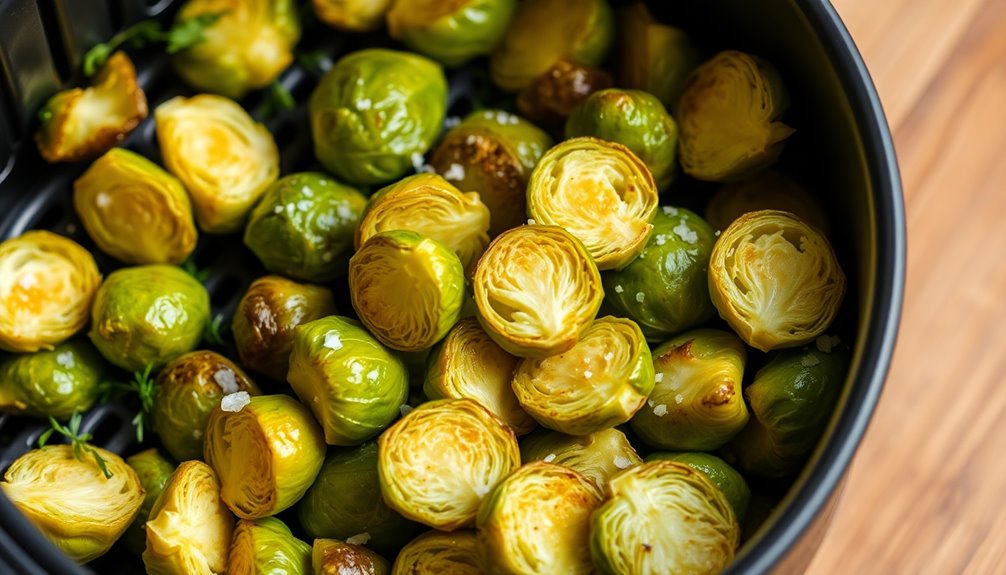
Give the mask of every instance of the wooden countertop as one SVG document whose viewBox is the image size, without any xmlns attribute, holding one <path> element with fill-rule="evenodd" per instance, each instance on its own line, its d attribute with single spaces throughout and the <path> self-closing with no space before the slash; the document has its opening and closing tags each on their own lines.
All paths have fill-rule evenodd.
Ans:
<svg viewBox="0 0 1006 575">
<path fill-rule="evenodd" d="M 831 528 L 808 573 L 815 575 L 848 574 L 1006 574 L 1006 256 L 1006 0 L 832 0 L 859 46 L 876 82 L 894 134 L 904 182 L 908 230 L 908 276 L 903 321 L 890 375 L 876 414 L 854 461 Z"/>
</svg>

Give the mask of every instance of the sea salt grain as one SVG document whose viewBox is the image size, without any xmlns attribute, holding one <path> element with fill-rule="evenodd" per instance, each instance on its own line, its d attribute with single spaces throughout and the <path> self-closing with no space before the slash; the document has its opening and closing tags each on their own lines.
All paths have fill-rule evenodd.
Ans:
<svg viewBox="0 0 1006 575">
<path fill-rule="evenodd" d="M 349 537 L 344 541 L 348 544 L 355 545 L 364 545 L 371 540 L 371 536 L 368 532 L 364 532 L 359 534 Z"/>
<path fill-rule="evenodd" d="M 464 167 L 460 164 L 452 163 L 449 169 L 443 173 L 443 177 L 447 180 L 455 181 L 459 181 L 464 180 L 466 174 Z"/>
<path fill-rule="evenodd" d="M 214 373 L 213 378 L 222 391 L 227 395 L 238 392 L 240 389 L 236 381 L 236 375 L 232 370 L 225 368 Z"/>
<path fill-rule="evenodd" d="M 662 382 L 664 378 L 664 374 L 662 373 L 656 373 L 655 376 L 655 382 L 658 383 Z"/>
<path fill-rule="evenodd" d="M 621 455 L 616 455 L 614 459 L 614 465 L 619 469 L 625 469 L 631 466 L 632 462 L 629 458 Z"/>
<path fill-rule="evenodd" d="M 684 218 L 682 218 L 677 226 L 676 226 L 671 230 L 684 241 L 688 243 L 696 243 L 698 239 L 698 233 L 689 228 Z"/>
<path fill-rule="evenodd" d="M 682 404 L 684 400 L 684 398 L 682 394 L 677 394 L 675 397 L 675 402 L 678 404 Z"/>
<path fill-rule="evenodd" d="M 812 367 L 817 365 L 821 362 L 818 358 L 812 355 L 806 355 L 801 358 L 801 365 L 804 367 Z"/>
<path fill-rule="evenodd" d="M 323 347 L 336 351 L 342 349 L 343 345 L 342 344 L 341 339 L 337 333 L 333 331 L 325 334 L 323 343 Z"/>
<path fill-rule="evenodd" d="M 663 213 L 668 216 L 677 216 L 678 212 L 677 208 L 669 206 L 663 206 L 662 209 Z"/>
<path fill-rule="evenodd" d="M 645 298 L 645 294 L 642 292 L 637 292 L 635 298 L 637 302 L 641 303 L 643 302 Z"/>
<path fill-rule="evenodd" d="M 556 459 L 556 454 L 552 453 L 547 455 L 547 456 L 543 458 L 543 462 L 550 463 Z"/>
<path fill-rule="evenodd" d="M 220 406 L 222 411 L 237 413 L 241 411 L 244 407 L 250 403 L 250 396 L 248 392 L 244 391 L 239 391 L 234 393 L 226 395 L 222 398 Z"/>
<path fill-rule="evenodd" d="M 667 414 L 668 410 L 666 404 L 659 404 L 653 408 L 653 414 L 658 417 L 662 417 Z"/>
<path fill-rule="evenodd" d="M 624 292 L 624 288 L 620 285 L 616 285 L 613 290 L 617 293 L 622 293 Z"/>
</svg>

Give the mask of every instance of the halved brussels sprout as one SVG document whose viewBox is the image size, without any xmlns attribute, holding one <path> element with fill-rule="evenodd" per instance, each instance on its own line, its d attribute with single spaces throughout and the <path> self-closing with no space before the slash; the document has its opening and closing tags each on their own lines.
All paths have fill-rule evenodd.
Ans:
<svg viewBox="0 0 1006 575">
<path fill-rule="evenodd" d="M 612 478 L 608 485 L 606 501 L 591 517 L 590 551 L 596 568 L 603 575 L 629 573 L 642 575 L 687 574 L 717 574 L 732 561 L 739 542 L 740 528 L 730 503 L 719 489 L 701 472 L 681 463 L 665 461 L 647 463 L 631 468 Z"/>
<path fill-rule="evenodd" d="M 596 320 L 583 333 L 575 345 L 566 352 L 548 357 L 523 359 L 514 373 L 512 387 L 521 406 L 543 426 L 572 435 L 587 435 L 627 422 L 644 404 L 654 385 L 654 364 L 643 334 L 632 320 L 607 316 Z"/>
<path fill-rule="evenodd" d="M 373 31 L 384 25 L 386 12 L 390 9 L 393 0 L 313 0 L 314 12 L 322 22 L 340 30 L 356 32 Z"/>
<path fill-rule="evenodd" d="M 618 62 L 619 84 L 627 88 L 642 90 L 654 95 L 668 108 L 673 108 L 685 86 L 691 73 L 701 62 L 700 52 L 685 32 L 678 28 L 662 24 L 655 20 L 644 2 L 634 2 L 619 12 L 619 57 Z"/>
<path fill-rule="evenodd" d="M 101 279 L 96 263 L 88 251 L 72 240 L 44 230 L 34 230 L 0 243 L 0 349 L 15 352 L 33 352 L 43 349 L 48 350 L 68 339 L 85 326 Z"/>
<path fill-rule="evenodd" d="M 708 451 L 721 447 L 744 427 L 749 417 L 741 392 L 746 353 L 743 343 L 731 332 L 711 329 L 698 329 L 679 335 L 652 351 L 656 383 L 644 409 L 636 413 L 631 422 L 632 429 L 650 446 L 660 449 L 691 451 Z"/>
<path fill-rule="evenodd" d="M 751 499 L 751 492 L 743 476 L 722 459 L 712 454 L 699 452 L 682 452 L 678 453 L 651 453 L 645 461 L 672 461 L 685 464 L 701 472 L 717 487 L 721 490 L 733 509 L 740 524 L 744 525 L 746 513 Z"/>
<path fill-rule="evenodd" d="M 276 275 L 270 275 L 255 280 L 244 294 L 233 317 L 231 329 L 242 365 L 279 381 L 284 381 L 288 372 L 290 352 L 293 344 L 294 330 L 299 325 L 336 313 L 332 291 L 327 288 L 314 285 L 298 283 Z"/>
<path fill-rule="evenodd" d="M 460 530 L 449 533 L 431 531 L 421 535 L 404 547 L 397 557 L 392 568 L 392 575 L 442 574 L 447 575 L 484 575 L 476 535 L 473 531 Z"/>
<path fill-rule="evenodd" d="M 324 460 L 325 446 L 323 433 L 304 406 L 289 396 L 281 395 L 249 396 L 247 392 L 239 392 L 223 397 L 220 404 L 211 414 L 207 424 L 204 448 L 205 461 L 218 473 L 221 485 L 220 496 L 234 514 L 243 519 L 255 519 L 273 515 L 288 508 L 298 501 L 315 479 Z"/>
<path fill-rule="evenodd" d="M 330 316 L 303 324 L 295 329 L 287 380 L 302 402 L 309 407 L 324 431 L 325 442 L 332 445 L 356 445 L 377 435 L 400 415 L 400 409 L 408 397 L 408 372 L 400 359 L 384 347 L 356 322 L 344 317 Z"/>
<path fill-rule="evenodd" d="M 396 0 L 387 15 L 389 35 L 412 49 L 452 67 L 461 65 L 475 57 L 490 54 L 507 29 L 516 5 L 516 0 L 455 0 L 448 2 L 437 0 Z"/>
<path fill-rule="evenodd" d="M 300 27 L 297 3 L 290 0 L 188 0 L 182 5 L 175 18 L 176 26 L 201 16 L 219 13 L 220 17 L 203 31 L 204 39 L 173 55 L 171 61 L 174 69 L 185 82 L 196 89 L 221 94 L 233 99 L 240 99 L 246 92 L 268 86 L 293 60 L 293 48 L 300 38 Z"/>
<path fill-rule="evenodd" d="M 599 90 L 610 88 L 615 84 L 611 75 L 602 69 L 582 65 L 566 59 L 560 59 L 543 74 L 535 79 L 519 93 L 516 102 L 517 109 L 526 117 L 535 123 L 561 136 L 565 122 L 570 114 L 591 94 Z"/>
<path fill-rule="evenodd" d="M 74 183 L 74 208 L 89 236 L 101 250 L 119 260 L 131 264 L 181 263 L 187 259 L 196 246 L 197 233 L 189 196 L 179 180 L 143 156 L 122 148 L 114 148 L 94 162 Z"/>
<path fill-rule="evenodd" d="M 326 282 L 345 275 L 353 244 L 353 238 L 367 203 L 366 197 L 356 189 L 339 183 L 319 171 L 285 176 L 273 184 L 253 210 L 244 234 L 244 243 L 258 258 L 269 271 L 282 274 L 305 281 Z"/>
<path fill-rule="evenodd" d="M 5 473 L 0 487 L 8 498 L 45 537 L 64 553 L 79 563 L 84 563 L 104 554 L 125 531 L 136 516 L 144 499 L 144 491 L 136 474 L 119 456 L 98 447 L 90 446 L 104 461 L 111 476 L 107 478 L 91 458 L 78 459 L 70 445 L 49 445 L 26 453 L 17 459 Z"/>
<path fill-rule="evenodd" d="M 534 462 L 523 466 L 497 485 L 480 506 L 477 519 L 478 537 L 485 564 L 495 573 L 534 575 L 541 573 L 594 574 L 589 549 L 589 529 L 591 513 L 602 503 L 601 495 L 593 481 L 571 468 L 544 462 Z"/>
<path fill-rule="evenodd" d="M 310 99 L 309 110 L 316 157 L 326 169 L 346 181 L 357 184 L 382 184 L 401 178 L 414 168 L 414 156 L 420 156 L 428 150 L 440 132 L 446 114 L 447 100 L 447 82 L 442 69 L 436 62 L 415 54 L 383 49 L 366 49 L 346 55 L 323 77 Z"/>
<path fill-rule="evenodd" d="M 202 339 L 210 312 L 209 295 L 202 284 L 178 267 L 165 265 L 148 265 L 120 269 L 110 274 L 97 292 L 91 312 L 92 322 L 88 337 L 105 359 L 117 366 L 130 371 L 137 371 L 149 366 L 158 367 L 196 347 Z"/>
<path fill-rule="evenodd" d="M 773 163 L 782 150 L 784 141 L 795 131 L 779 120 L 788 105 L 788 97 L 778 73 L 767 61 L 738 51 L 726 51 L 718 54 L 695 70 L 678 102 L 676 116 L 680 130 L 680 161 L 685 172 L 697 179 L 718 182 L 737 181 L 753 174 Z"/>
<path fill-rule="evenodd" d="M 610 478 L 625 469 L 640 464 L 642 460 L 623 433 L 614 427 L 605 430 L 582 436 L 572 436 L 549 430 L 539 430 L 523 439 L 520 444 L 522 462 L 526 464 L 530 462 L 539 460 L 569 467 L 581 473 L 600 487 L 604 487 Z"/>
<path fill-rule="evenodd" d="M 571 348 L 593 320 L 603 299 L 599 273 L 591 257 L 580 241 L 558 226 L 529 225 L 506 231 L 494 240 L 478 263 L 473 280 L 474 297 L 479 321 L 493 340 L 509 353 L 522 357 L 545 357 L 563 352 Z"/>
<path fill-rule="evenodd" d="M 0 361 L 0 412 L 64 419 L 74 412 L 88 410 L 100 394 L 99 386 L 104 370 L 104 364 L 99 354 L 85 340 L 79 339 L 57 345 L 53 350 L 44 350 L 29 354 L 13 355 Z"/>
<path fill-rule="evenodd" d="M 658 192 L 647 166 L 625 146 L 591 137 L 582 137 L 563 141 L 544 155 L 532 173 L 527 192 L 528 215 L 538 223 L 561 226 L 582 242 L 601 270 L 623 268 L 639 255 L 646 243 L 652 229 L 651 224 L 658 206 Z"/>
<path fill-rule="evenodd" d="M 382 557 L 362 545 L 352 544 L 333 539 L 315 539 L 311 557 L 314 575 L 388 575 L 390 571 L 388 562 Z"/>
<path fill-rule="evenodd" d="M 846 279 L 830 244 L 822 234 L 791 213 L 772 210 L 747 213 L 733 222 L 720 236 L 711 255 L 708 274 L 710 296 L 719 313 L 748 345 L 763 351 L 806 344 L 823 334 L 837 315 L 845 291 Z"/>
<path fill-rule="evenodd" d="M 149 518 L 145 525 L 147 543 L 142 558 L 148 575 L 185 575 L 195 573 L 224 573 L 227 569 L 228 552 L 234 527 L 234 519 L 220 498 L 220 482 L 209 465 L 200 461 L 187 461 L 180 464 L 171 476 L 153 505 Z"/>
<path fill-rule="evenodd" d="M 447 399 L 428 402 L 411 411 L 378 438 L 379 463 L 378 467 L 383 500 L 391 507 L 406 517 L 443 531 L 449 531 L 474 524 L 480 502 L 498 483 L 521 465 L 517 441 L 510 428 L 475 401 L 467 399 Z"/>
<path fill-rule="evenodd" d="M 140 555 L 146 547 L 146 532 L 144 526 L 148 518 L 153 505 L 164 489 L 175 469 L 175 465 L 162 456 L 156 448 L 151 448 L 126 458 L 126 462 L 136 473 L 145 494 L 138 513 L 126 532 L 122 536 L 122 541 L 135 555 Z"/>
<path fill-rule="evenodd" d="M 828 217 L 818 200 L 802 186 L 783 173 L 769 169 L 753 177 L 739 182 L 722 186 L 710 200 L 704 213 L 708 221 L 715 229 L 724 230 L 735 220 L 746 213 L 770 209 L 792 213 L 827 235 L 829 227 Z"/>
<path fill-rule="evenodd" d="M 310 575 L 312 550 L 310 545 L 295 537 L 283 522 L 273 516 L 252 521 L 243 519 L 239 520 L 234 531 L 229 553 L 226 572 L 231 575 Z"/>
<path fill-rule="evenodd" d="M 203 94 L 188 98 L 177 96 L 158 106 L 155 111 L 157 137 L 165 166 L 183 182 L 193 201 L 196 219 L 201 229 L 208 233 L 232 233 L 241 228 L 253 206 L 279 176 L 279 152 L 272 135 L 264 125 L 258 123 L 238 104 L 227 98 L 209 94 Z"/>
<path fill-rule="evenodd" d="M 90 87 L 62 90 L 50 98 L 40 111 L 41 125 L 35 135 L 35 140 L 42 157 L 50 163 L 79 161 L 102 154 L 124 139 L 149 113 L 145 94 L 138 84 L 135 70 L 131 61 L 122 51 L 114 53 L 99 70 Z"/>
<path fill-rule="evenodd" d="M 636 321 L 649 341 L 659 341 L 704 323 L 713 317 L 716 311 L 709 296 L 708 277 L 708 264 L 716 239 L 713 229 L 697 215 L 687 209 L 664 206 L 656 214 L 652 222 L 653 230 L 645 246 L 638 257 L 622 269 L 608 271 L 602 274 L 606 303 L 618 313 Z"/>
</svg>

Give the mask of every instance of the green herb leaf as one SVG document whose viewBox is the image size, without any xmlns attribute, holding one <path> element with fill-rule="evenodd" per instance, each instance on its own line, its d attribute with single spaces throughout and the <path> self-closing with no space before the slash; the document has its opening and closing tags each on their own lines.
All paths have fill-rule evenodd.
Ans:
<svg viewBox="0 0 1006 575">
<path fill-rule="evenodd" d="M 166 52 L 171 55 L 201 42 L 205 39 L 205 30 L 211 26 L 225 14 L 224 12 L 205 13 L 176 24 L 169 30 L 165 37 L 167 43 Z"/>
<path fill-rule="evenodd" d="M 199 269 L 193 260 L 189 259 L 182 263 L 180 267 L 189 275 L 201 283 L 205 283 L 211 274 L 208 269 L 204 270 Z"/>
<path fill-rule="evenodd" d="M 204 339 L 210 346 L 222 347 L 226 345 L 223 334 L 227 331 L 228 327 L 224 322 L 224 318 L 222 314 L 217 314 L 207 325 L 204 334 Z"/>
<path fill-rule="evenodd" d="M 291 93 L 279 81 L 274 80 L 270 85 L 266 94 L 266 98 L 258 109 L 257 115 L 263 118 L 273 118 L 284 112 L 292 109 L 297 105 Z"/>
<path fill-rule="evenodd" d="M 95 45 L 85 53 L 83 60 L 83 71 L 86 77 L 90 77 L 94 75 L 114 52 L 118 48 L 127 41 L 135 47 L 141 47 L 150 42 L 160 41 L 163 37 L 160 24 L 153 20 L 145 20 L 135 24 L 112 37 L 107 43 Z"/>
<path fill-rule="evenodd" d="M 81 433 L 80 428 L 82 421 L 82 415 L 75 411 L 71 416 L 66 427 L 62 425 L 54 418 L 49 416 L 51 428 L 42 433 L 38 441 L 39 447 L 43 447 L 55 431 L 68 439 L 75 457 L 83 462 L 85 453 L 91 455 L 99 469 L 107 479 L 113 476 L 108 468 L 107 463 L 97 450 L 87 443 L 93 436 L 88 433 Z"/>
<path fill-rule="evenodd" d="M 153 366 L 148 364 L 143 371 L 134 372 L 133 377 L 130 381 L 124 382 L 111 380 L 99 382 L 99 390 L 102 403 L 115 399 L 120 399 L 128 395 L 136 395 L 140 402 L 141 408 L 132 421 L 136 429 L 137 442 L 143 442 L 145 428 L 149 425 L 149 416 L 152 410 L 156 392 L 155 379 L 153 375 Z"/>
</svg>

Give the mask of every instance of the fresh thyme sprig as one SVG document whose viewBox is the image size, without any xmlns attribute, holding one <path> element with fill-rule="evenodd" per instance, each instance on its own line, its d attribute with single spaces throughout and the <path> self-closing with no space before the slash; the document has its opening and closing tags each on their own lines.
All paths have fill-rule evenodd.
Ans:
<svg viewBox="0 0 1006 575">
<path fill-rule="evenodd" d="M 61 425 L 54 417 L 49 417 L 51 427 L 40 435 L 38 439 L 38 446 L 43 448 L 54 433 L 58 433 L 69 439 L 72 450 L 76 459 L 83 461 L 86 454 L 90 454 L 106 479 L 113 477 L 113 473 L 108 469 L 106 461 L 94 447 L 87 443 L 93 436 L 89 433 L 81 433 L 80 428 L 82 417 L 79 412 L 73 412 L 66 426 Z"/>
<path fill-rule="evenodd" d="M 120 46 L 128 42 L 132 46 L 138 48 L 154 43 L 164 43 L 166 52 L 173 54 L 199 43 L 205 40 L 205 30 L 214 24 L 225 12 L 201 14 L 185 21 L 177 23 L 165 31 L 159 22 L 152 20 L 143 20 L 118 33 L 107 42 L 95 45 L 85 53 L 83 60 L 83 71 L 86 77 L 93 76 L 97 71 Z"/>
<path fill-rule="evenodd" d="M 99 385 L 104 401 L 129 395 L 135 395 L 139 398 L 141 406 L 140 410 L 131 421 L 136 430 L 137 441 L 142 442 L 144 438 L 144 432 L 149 423 L 155 395 L 155 380 L 152 376 L 153 366 L 148 364 L 143 371 L 134 372 L 133 377 L 130 381 L 126 382 L 111 380 L 102 381 Z"/>
</svg>

